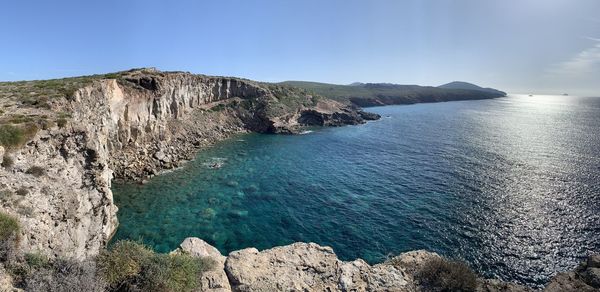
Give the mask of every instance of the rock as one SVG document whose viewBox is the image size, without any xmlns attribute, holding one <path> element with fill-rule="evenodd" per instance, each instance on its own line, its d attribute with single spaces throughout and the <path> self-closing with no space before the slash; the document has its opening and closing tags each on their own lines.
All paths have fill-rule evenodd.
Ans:
<svg viewBox="0 0 600 292">
<path fill-rule="evenodd" d="M 365 120 L 377 120 L 381 118 L 382 117 L 378 114 L 367 112 L 360 110 L 362 111 L 358 111 L 358 114 Z"/>
<path fill-rule="evenodd" d="M 226 258 L 214 247 L 199 238 L 190 237 L 185 239 L 180 245 L 178 249 L 173 252 L 180 253 L 184 252 L 196 257 L 205 257 L 214 260 L 216 264 L 212 271 L 203 272 L 202 279 L 201 278 L 199 291 L 213 291 L 218 292 L 232 291 L 226 274 L 224 270 L 224 265 Z"/>
<path fill-rule="evenodd" d="M 553 277 L 544 290 L 548 292 L 569 291 L 581 291 L 585 292 L 590 291 L 600 291 L 600 254 L 594 254 L 596 255 L 591 255 L 578 267 L 573 271 L 560 273 Z"/>
<path fill-rule="evenodd" d="M 170 162 L 170 159 L 168 159 L 165 153 L 161 150 L 154 154 L 154 158 L 162 162 Z"/>
<path fill-rule="evenodd" d="M 587 267 L 592 268 L 600 268 L 600 254 L 595 254 L 590 256 L 589 256 L 587 260 Z"/>
<path fill-rule="evenodd" d="M 478 286 L 476 290 L 478 292 L 527 292 L 534 291 L 533 289 L 513 283 L 504 282 L 496 279 L 478 279 Z"/>
<path fill-rule="evenodd" d="M 390 262 L 397 267 L 402 269 L 411 275 L 420 270 L 423 265 L 428 261 L 435 258 L 441 258 L 437 253 L 430 252 L 423 250 L 416 250 L 403 253 L 400 255 L 393 258 Z"/>
<path fill-rule="evenodd" d="M 350 262 L 341 262 L 330 247 L 323 247 L 313 243 L 295 243 L 287 246 L 277 247 L 260 252 L 254 248 L 248 248 L 230 253 L 225 264 L 225 270 L 229 278 L 234 291 L 365 291 L 414 291 L 414 287 L 406 280 L 403 272 L 390 265 L 381 265 L 371 266 L 361 260 Z"/>
<path fill-rule="evenodd" d="M 550 282 L 543 291 L 546 292 L 571 292 L 569 291 L 578 292 L 593 292 L 598 290 L 593 287 L 588 285 L 574 272 L 558 273 Z"/>
<path fill-rule="evenodd" d="M 582 273 L 582 277 L 587 284 L 591 286 L 596 288 L 600 288 L 600 268 L 589 268 L 589 265 L 587 269 L 583 272 Z"/>
</svg>

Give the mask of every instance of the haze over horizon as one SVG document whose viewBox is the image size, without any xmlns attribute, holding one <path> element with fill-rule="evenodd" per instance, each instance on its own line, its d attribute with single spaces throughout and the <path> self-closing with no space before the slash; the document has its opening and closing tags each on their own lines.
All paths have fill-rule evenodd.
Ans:
<svg viewBox="0 0 600 292">
<path fill-rule="evenodd" d="M 0 81 L 56 78 L 118 71 L 138 67 L 156 67 L 162 70 L 179 70 L 212 75 L 238 76 L 263 81 L 305 80 L 341 84 L 357 82 L 379 82 L 436 86 L 458 80 L 511 92 L 545 94 L 600 95 L 600 2 L 591 0 L 460 1 L 326 1 L 209 1 L 102 1 L 24 1 L 5 2 L 0 13 L 0 29 L 4 37 L 0 52 Z"/>
</svg>

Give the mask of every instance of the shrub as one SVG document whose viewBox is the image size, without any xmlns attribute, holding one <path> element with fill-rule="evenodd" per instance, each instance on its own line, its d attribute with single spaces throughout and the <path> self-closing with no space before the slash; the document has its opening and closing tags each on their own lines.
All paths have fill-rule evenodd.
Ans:
<svg viewBox="0 0 600 292">
<path fill-rule="evenodd" d="M 27 188 L 23 187 L 22 187 L 18 189 L 15 193 L 20 196 L 24 196 L 28 194 L 29 192 Z"/>
<path fill-rule="evenodd" d="M 17 234 L 20 229 L 20 226 L 16 218 L 13 217 L 7 214 L 3 213 L 0 212 L 0 241 L 3 241 L 9 239 L 13 236 Z"/>
<path fill-rule="evenodd" d="M 27 263 L 29 267 L 34 268 L 43 268 L 48 267 L 49 263 L 49 261 L 48 257 L 38 252 L 34 252 L 32 253 L 26 253 L 25 256 L 25 262 Z"/>
<path fill-rule="evenodd" d="M 13 193 L 11 191 L 7 190 L 3 190 L 1 191 L 0 192 L 0 201 L 4 201 L 5 202 L 10 201 L 10 200 L 12 197 Z"/>
<path fill-rule="evenodd" d="M 31 139 L 37 133 L 38 129 L 36 125 L 31 123 L 27 123 L 29 124 L 15 126 L 10 124 L 4 124 L 0 125 L 0 145 L 1 145 L 9 149 L 19 148 Z"/>
<path fill-rule="evenodd" d="M 24 285 L 25 291 L 40 292 L 84 291 L 89 292 L 98 292 L 105 291 L 106 286 L 106 282 L 98 275 L 95 263 L 92 261 L 78 261 L 61 259 L 57 259 L 52 263 L 41 268 L 31 270 L 23 281 Z"/>
<path fill-rule="evenodd" d="M 141 244 L 131 241 L 120 241 L 115 244 L 111 250 L 102 251 L 97 260 L 99 270 L 107 281 L 109 285 L 116 286 L 134 278 L 141 272 L 143 263 L 153 254 L 152 250 Z"/>
<path fill-rule="evenodd" d="M 14 159 L 10 156 L 5 154 L 2 161 L 1 166 L 5 168 L 12 168 L 10 167 L 14 166 Z"/>
<path fill-rule="evenodd" d="M 97 260 L 99 270 L 110 286 L 114 289 L 128 291 L 191 291 L 198 287 L 201 274 L 215 265 L 211 259 L 196 258 L 186 254 L 157 254 L 142 244 L 130 241 L 117 242 L 111 250 L 102 252 Z"/>
<path fill-rule="evenodd" d="M 18 239 L 18 233 L 20 229 L 20 225 L 16 218 L 7 214 L 0 212 L 0 260 L 6 260 L 13 255 L 15 245 Z"/>
<path fill-rule="evenodd" d="M 45 173 L 45 169 L 39 166 L 33 166 L 28 169 L 27 169 L 26 173 L 29 174 L 34 175 L 32 176 L 38 177 L 43 176 Z"/>
<path fill-rule="evenodd" d="M 425 291 L 475 291 L 477 284 L 477 278 L 473 271 L 463 262 L 453 261 L 447 260 L 443 258 L 432 258 L 423 264 L 423 266 L 415 273 L 414 277 L 419 283 Z"/>
<path fill-rule="evenodd" d="M 56 120 L 56 123 L 59 128 L 63 128 L 67 125 L 67 121 L 68 122 L 66 118 L 60 118 Z"/>
<path fill-rule="evenodd" d="M 159 255 L 157 260 L 153 261 L 157 266 L 153 273 L 150 272 L 144 273 L 144 289 L 150 291 L 193 291 L 199 284 L 199 279 L 201 274 L 206 271 L 211 269 L 214 265 L 212 261 L 205 259 L 195 258 L 187 254 L 174 254 L 172 255 Z M 157 278 L 161 281 L 156 281 Z M 158 282 L 158 285 L 153 284 Z"/>
</svg>

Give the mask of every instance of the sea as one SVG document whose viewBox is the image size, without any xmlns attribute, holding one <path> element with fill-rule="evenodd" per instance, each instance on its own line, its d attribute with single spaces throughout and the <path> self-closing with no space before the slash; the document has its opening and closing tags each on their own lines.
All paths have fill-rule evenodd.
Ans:
<svg viewBox="0 0 600 292">
<path fill-rule="evenodd" d="M 510 95 L 497 99 L 373 107 L 365 110 L 380 114 L 382 118 L 362 125 L 330 128 L 313 128 L 299 135 L 240 134 L 199 152 L 196 158 L 179 169 L 153 178 L 146 184 L 113 184 L 114 199 L 119 208 L 118 217 L 120 224 L 112 242 L 124 239 L 139 240 L 160 252 L 172 251 L 187 237 L 199 237 L 218 248 L 224 254 L 247 247 L 266 249 L 299 241 L 331 246 L 342 260 L 364 259 L 373 264 L 382 262 L 402 252 L 420 249 L 430 250 L 452 259 L 465 261 L 483 276 L 541 288 L 555 273 L 574 268 L 586 255 L 600 251 L 600 99 L 572 96 Z"/>
</svg>

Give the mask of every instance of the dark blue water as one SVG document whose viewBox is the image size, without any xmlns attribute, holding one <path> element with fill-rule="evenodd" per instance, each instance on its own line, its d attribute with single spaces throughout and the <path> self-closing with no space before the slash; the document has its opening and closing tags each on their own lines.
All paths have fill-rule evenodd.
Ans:
<svg viewBox="0 0 600 292">
<path fill-rule="evenodd" d="M 332 246 L 341 259 L 363 258 L 372 263 L 383 261 L 387 255 L 415 249 L 426 249 L 469 262 L 473 268 L 486 276 L 521 282 L 533 286 L 543 284 L 556 272 L 572 268 L 588 253 L 600 250 L 600 99 L 550 96 L 514 96 L 492 100 L 456 102 L 370 108 L 384 117 L 380 120 L 359 126 L 319 129 L 310 134 L 294 136 L 249 134 L 238 136 L 199 153 L 197 160 L 176 171 L 154 178 L 147 185 L 127 184 L 113 186 L 120 224 L 115 239 L 141 239 L 163 253 L 173 249 L 187 236 L 197 236 L 216 246 L 224 253 L 251 246 L 263 249 L 299 241 L 310 241 Z M 224 164 L 219 170 L 208 168 L 214 161 Z"/>
</svg>

